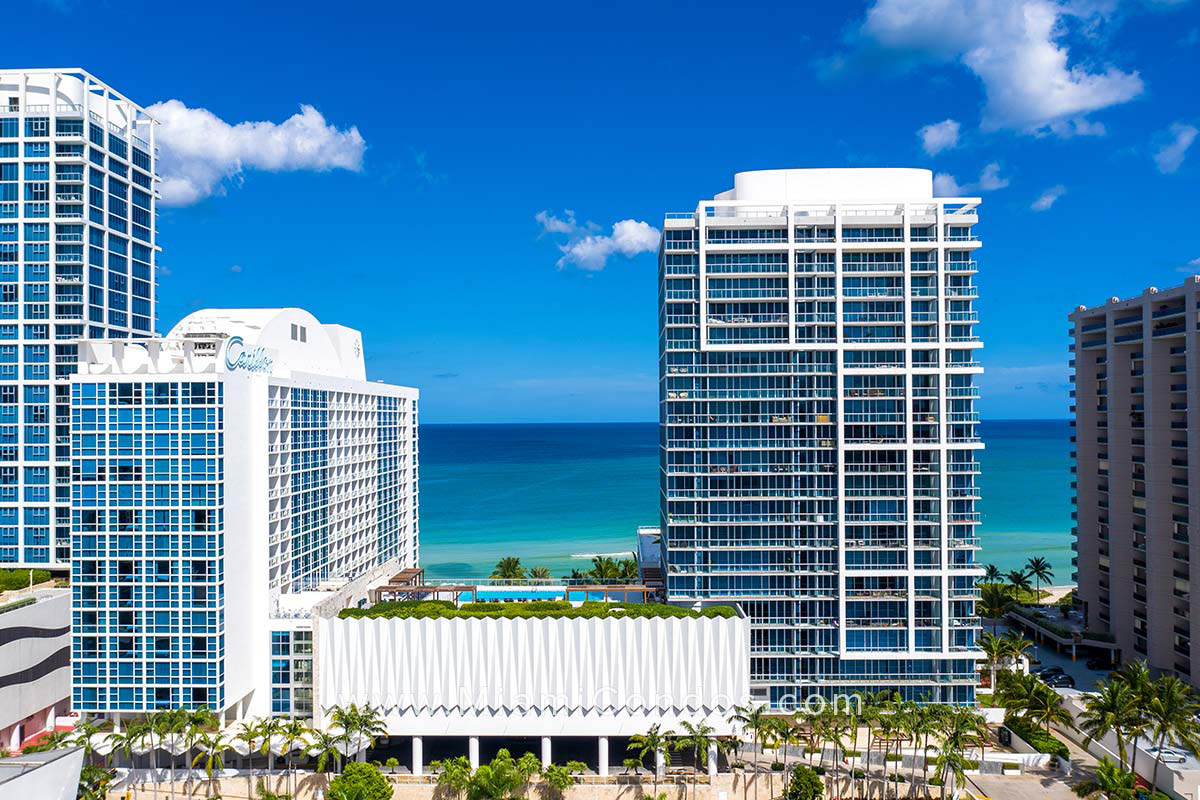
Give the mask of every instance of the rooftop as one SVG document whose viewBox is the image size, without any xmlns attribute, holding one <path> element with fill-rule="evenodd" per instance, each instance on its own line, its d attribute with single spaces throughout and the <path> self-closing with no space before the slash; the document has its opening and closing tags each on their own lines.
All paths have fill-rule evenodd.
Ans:
<svg viewBox="0 0 1200 800">
<path fill-rule="evenodd" d="M 731 606 L 713 606 L 700 611 L 669 605 L 636 603 L 586 602 L 575 604 L 564 601 L 498 602 L 467 603 L 457 606 L 451 601 L 424 600 L 420 601 L 386 601 L 367 608 L 350 608 L 342 610 L 338 616 L 343 619 L 376 618 L 471 618 L 482 619 L 605 618 L 730 618 L 739 616 L 738 610 Z"/>
</svg>

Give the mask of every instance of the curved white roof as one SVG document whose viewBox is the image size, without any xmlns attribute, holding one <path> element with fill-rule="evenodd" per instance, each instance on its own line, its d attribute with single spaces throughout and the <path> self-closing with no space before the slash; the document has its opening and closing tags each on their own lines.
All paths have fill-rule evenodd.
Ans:
<svg viewBox="0 0 1200 800">
<path fill-rule="evenodd" d="M 299 308 L 274 309 L 207 309 L 194 312 L 181 320 L 167 335 L 166 339 L 212 339 L 229 340 L 239 336 L 243 345 L 239 352 L 251 353 L 260 348 L 269 353 L 273 364 L 269 371 L 275 373 L 293 371 L 359 380 L 366 380 L 361 332 L 339 325 L 321 323 L 311 313 Z"/>
<path fill-rule="evenodd" d="M 811 169 L 782 169 L 739 172 L 734 175 L 734 188 L 718 195 L 715 199 L 723 200 L 773 203 L 842 202 L 892 202 L 929 200 L 933 198 L 933 172 L 926 169 L 902 168 L 815 168 Z"/>
</svg>

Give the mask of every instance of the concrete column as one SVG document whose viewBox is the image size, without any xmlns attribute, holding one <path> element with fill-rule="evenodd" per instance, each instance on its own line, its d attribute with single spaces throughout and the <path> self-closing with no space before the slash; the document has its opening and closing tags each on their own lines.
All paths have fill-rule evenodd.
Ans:
<svg viewBox="0 0 1200 800">
<path fill-rule="evenodd" d="M 655 769 L 656 775 L 660 778 L 665 777 L 665 753 L 660 750 L 655 752 Z"/>
<path fill-rule="evenodd" d="M 552 763 L 552 752 L 551 737 L 543 736 L 541 739 L 541 759 L 543 766 Z"/>
<path fill-rule="evenodd" d="M 598 742 L 598 775 L 606 778 L 609 774 L 609 743 L 607 737 L 599 737 Z"/>
<path fill-rule="evenodd" d="M 469 737 L 468 756 L 470 765 L 473 770 L 478 768 L 480 760 L 479 749 L 479 738 L 474 736 Z"/>
<path fill-rule="evenodd" d="M 423 776 L 423 739 L 419 736 L 414 736 L 412 740 L 412 774 L 416 776 Z"/>
<path fill-rule="evenodd" d="M 707 760 L 707 767 L 709 778 L 716 778 L 718 770 L 718 750 L 717 743 L 713 742 L 708 745 Z"/>
</svg>

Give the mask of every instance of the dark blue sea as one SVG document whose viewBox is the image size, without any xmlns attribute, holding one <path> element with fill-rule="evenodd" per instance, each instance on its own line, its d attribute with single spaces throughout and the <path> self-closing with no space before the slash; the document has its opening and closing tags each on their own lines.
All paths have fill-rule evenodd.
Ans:
<svg viewBox="0 0 1200 800">
<path fill-rule="evenodd" d="M 527 566 L 547 566 L 556 576 L 585 566 L 595 554 L 627 555 L 634 547 L 634 531 L 639 524 L 658 524 L 658 436 L 656 423 L 600 424 L 422 425 L 420 498 L 421 560 L 432 579 L 486 578 L 499 558 L 515 554 Z M 1053 563 L 1056 583 L 1070 583 L 1070 518 L 1069 427 L 1066 420 L 996 420 L 981 424 L 986 447 L 981 456 L 982 562 L 993 563 L 1006 571 L 1022 565 L 1032 554 L 1044 555 Z"/>
</svg>

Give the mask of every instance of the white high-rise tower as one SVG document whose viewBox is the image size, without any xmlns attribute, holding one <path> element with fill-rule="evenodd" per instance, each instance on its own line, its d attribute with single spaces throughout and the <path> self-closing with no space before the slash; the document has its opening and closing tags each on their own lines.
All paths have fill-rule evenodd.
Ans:
<svg viewBox="0 0 1200 800">
<path fill-rule="evenodd" d="M 977 450 L 981 448 L 975 409 L 978 337 L 974 334 L 977 198 L 934 198 L 931 172 L 917 169 L 794 169 L 738 173 L 732 189 L 686 213 L 666 215 L 660 264 L 661 539 L 671 601 L 737 601 L 752 619 L 751 681 L 755 698 L 786 710 L 810 696 L 895 689 L 908 699 L 969 704 L 975 697 L 977 643 Z"/>
<path fill-rule="evenodd" d="M 79 338 L 130 338 L 151 336 L 155 324 L 156 208 L 154 121 L 137 105 L 80 68 L 54 69 L 0 70 L 0 566 L 66 568 L 70 560 L 71 447 L 69 377 L 76 371 Z"/>
</svg>

